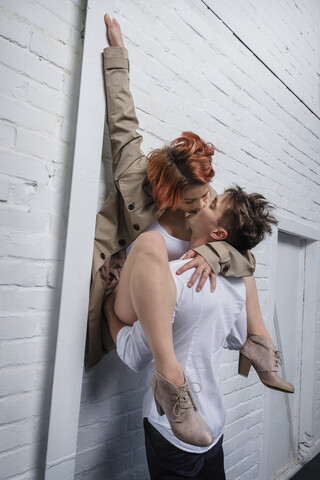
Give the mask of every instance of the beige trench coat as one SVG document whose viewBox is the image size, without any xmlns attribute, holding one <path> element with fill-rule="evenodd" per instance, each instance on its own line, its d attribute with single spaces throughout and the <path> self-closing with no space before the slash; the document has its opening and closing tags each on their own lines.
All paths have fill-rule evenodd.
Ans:
<svg viewBox="0 0 320 480">
<path fill-rule="evenodd" d="M 138 123 L 129 86 L 129 65 L 127 48 L 112 47 L 104 49 L 104 66 L 107 101 L 107 121 L 109 129 L 113 162 L 113 170 L 114 182 L 109 195 L 97 216 L 93 259 L 92 280 L 88 317 L 87 346 L 87 355 L 89 368 L 99 362 L 103 355 L 113 347 L 106 323 L 102 313 L 102 308 L 105 297 L 116 286 L 125 257 L 125 249 L 142 231 L 159 217 L 162 212 L 156 214 L 157 210 L 147 178 L 146 170 L 147 160 L 140 148 L 142 141 L 141 135 L 137 133 Z M 239 277 L 253 275 L 255 262 L 252 252 L 240 253 L 225 242 L 214 242 L 195 249 L 204 257 L 216 274 L 222 273 L 227 276 Z"/>
</svg>

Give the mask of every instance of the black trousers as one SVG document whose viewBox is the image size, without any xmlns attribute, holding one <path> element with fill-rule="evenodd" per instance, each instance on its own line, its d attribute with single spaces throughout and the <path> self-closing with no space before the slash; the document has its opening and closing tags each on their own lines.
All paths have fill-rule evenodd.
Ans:
<svg viewBox="0 0 320 480">
<path fill-rule="evenodd" d="M 224 457 L 222 445 L 223 435 L 219 440 L 209 451 L 201 454 L 186 452 L 176 447 L 169 442 L 144 418 L 145 442 L 148 465 L 151 480 L 180 480 L 184 479 L 205 480 L 225 480 L 224 463 Z"/>
</svg>

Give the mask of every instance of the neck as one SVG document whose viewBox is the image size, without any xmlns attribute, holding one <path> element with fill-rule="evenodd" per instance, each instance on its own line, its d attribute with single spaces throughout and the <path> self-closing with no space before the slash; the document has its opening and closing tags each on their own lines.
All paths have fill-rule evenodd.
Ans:
<svg viewBox="0 0 320 480">
<path fill-rule="evenodd" d="M 213 242 L 214 240 L 209 236 L 198 237 L 197 238 L 196 233 L 192 232 L 191 234 L 190 245 L 190 249 L 193 249 L 198 247 L 207 243 Z"/>
</svg>

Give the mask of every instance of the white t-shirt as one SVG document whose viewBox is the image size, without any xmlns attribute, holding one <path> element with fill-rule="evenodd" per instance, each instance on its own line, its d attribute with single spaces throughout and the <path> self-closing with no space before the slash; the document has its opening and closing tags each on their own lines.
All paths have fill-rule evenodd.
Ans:
<svg viewBox="0 0 320 480">
<path fill-rule="evenodd" d="M 225 411 L 219 383 L 219 368 L 222 348 L 239 349 L 246 340 L 247 334 L 245 300 L 246 294 L 243 279 L 218 276 L 215 293 L 210 292 L 210 282 L 206 282 L 201 292 L 196 292 L 195 287 L 191 288 L 186 287 L 192 273 L 192 269 L 178 276 L 174 273 L 189 260 L 177 260 L 169 263 L 177 289 L 177 300 L 173 322 L 173 335 L 174 347 L 177 358 L 190 384 L 195 381 L 201 385 L 201 392 L 192 394 L 202 416 L 212 431 L 214 442 L 210 447 L 198 447 L 186 444 L 174 436 L 165 415 L 160 417 L 157 412 L 151 387 L 151 380 L 154 373 L 154 365 L 153 358 L 139 321 L 135 322 L 134 327 L 123 327 L 117 335 L 117 351 L 119 356 L 132 370 L 137 371 L 147 368 L 146 387 L 143 404 L 143 417 L 147 417 L 150 423 L 172 444 L 185 451 L 199 453 L 206 451 L 219 440 L 223 432 L 225 420 Z"/>
<path fill-rule="evenodd" d="M 156 231 L 160 233 L 163 237 L 167 246 L 168 256 L 169 261 L 178 259 L 190 249 L 190 241 L 185 241 L 172 236 L 163 228 L 157 220 L 154 222 L 141 233 L 152 231 Z M 126 256 L 128 256 L 134 242 L 132 242 L 126 249 Z"/>
</svg>

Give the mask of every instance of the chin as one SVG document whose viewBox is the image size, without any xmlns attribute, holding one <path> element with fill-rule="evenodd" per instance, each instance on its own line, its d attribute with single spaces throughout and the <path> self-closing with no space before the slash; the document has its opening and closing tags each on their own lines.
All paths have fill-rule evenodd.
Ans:
<svg viewBox="0 0 320 480">
<path fill-rule="evenodd" d="M 191 223 L 192 225 L 192 220 L 190 215 L 188 213 L 185 218 L 185 222 L 188 227 L 190 227 Z"/>
<path fill-rule="evenodd" d="M 197 230 L 197 224 L 194 220 L 194 217 L 190 216 L 188 218 L 187 216 L 186 222 L 187 226 L 193 231 Z"/>
</svg>

